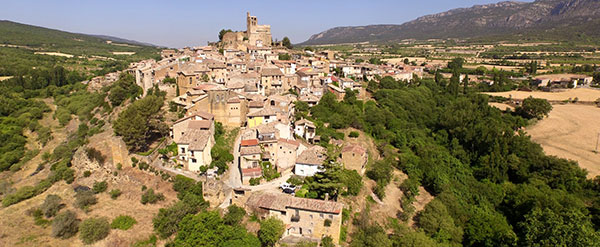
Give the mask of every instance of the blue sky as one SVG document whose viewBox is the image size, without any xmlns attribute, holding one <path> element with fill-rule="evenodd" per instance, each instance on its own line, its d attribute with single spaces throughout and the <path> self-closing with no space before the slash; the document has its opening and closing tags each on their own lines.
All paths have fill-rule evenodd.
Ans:
<svg viewBox="0 0 600 247">
<path fill-rule="evenodd" d="M 423 15 L 436 13 L 459 7 L 469 7 L 473 5 L 498 2 L 498 0 L 384 0 L 358 1 L 324 0 L 316 1 L 312 0 L 300 1 L 286 0 L 270 1 L 225 1 L 176 0 L 168 1 L 148 0 L 144 1 L 132 0 L 37 0 L 0 0 L 0 19 L 8 20 L 72 32 L 108 35 L 171 47 L 205 45 L 207 41 L 216 41 L 218 32 L 222 29 L 245 30 L 245 18 L 247 10 L 258 17 L 259 24 L 270 24 L 274 39 L 281 39 L 285 36 L 289 37 L 294 44 L 304 41 L 314 34 L 336 26 L 352 26 L 374 24 L 400 24 Z"/>
</svg>

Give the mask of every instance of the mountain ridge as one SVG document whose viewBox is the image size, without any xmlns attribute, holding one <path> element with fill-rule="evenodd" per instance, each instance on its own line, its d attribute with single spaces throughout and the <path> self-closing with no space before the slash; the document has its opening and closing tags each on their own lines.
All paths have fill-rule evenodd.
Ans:
<svg viewBox="0 0 600 247">
<path fill-rule="evenodd" d="M 335 27 L 311 36 L 308 40 L 298 45 L 313 45 L 366 42 L 394 42 L 407 39 L 456 38 L 477 38 L 497 36 L 515 36 L 534 34 L 542 38 L 547 37 L 561 39 L 573 39 L 567 35 L 575 35 L 600 36 L 600 31 L 594 26 L 600 23 L 600 0 L 538 0 L 533 2 L 527 2 L 505 1 L 497 3 L 482 5 L 475 5 L 469 8 L 459 8 L 435 14 L 426 15 L 401 24 L 382 24 L 346 27 Z"/>
</svg>

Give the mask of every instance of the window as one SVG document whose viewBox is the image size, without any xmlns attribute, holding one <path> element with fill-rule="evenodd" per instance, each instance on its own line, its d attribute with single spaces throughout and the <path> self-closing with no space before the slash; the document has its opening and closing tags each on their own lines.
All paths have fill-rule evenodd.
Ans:
<svg viewBox="0 0 600 247">
<path fill-rule="evenodd" d="M 320 213 L 320 218 L 324 218 L 324 217 L 323 213 Z"/>
<path fill-rule="evenodd" d="M 194 158 L 191 159 L 192 163 L 196 163 L 198 161 Z"/>
</svg>

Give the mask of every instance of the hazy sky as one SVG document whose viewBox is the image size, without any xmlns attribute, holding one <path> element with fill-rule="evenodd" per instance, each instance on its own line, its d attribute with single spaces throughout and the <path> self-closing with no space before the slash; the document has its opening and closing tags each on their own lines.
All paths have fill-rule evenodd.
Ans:
<svg viewBox="0 0 600 247">
<path fill-rule="evenodd" d="M 0 0 L 0 20 L 3 19 L 72 32 L 108 35 L 171 47 L 205 45 L 207 41 L 214 41 L 218 39 L 218 31 L 222 29 L 245 30 L 245 18 L 247 10 L 257 17 L 259 24 L 271 24 L 273 39 L 281 39 L 285 36 L 289 37 L 293 43 L 303 42 L 312 35 L 336 26 L 352 26 L 374 24 L 400 24 L 423 15 L 441 12 L 455 8 L 497 2 L 498 0 L 377 0 L 364 1 L 318 0 L 295 1 L 291 0 L 261 1 L 228 1 L 224 0 L 208 1 L 176 0 L 168 1 L 148 0 L 144 1 L 132 0 Z"/>
</svg>

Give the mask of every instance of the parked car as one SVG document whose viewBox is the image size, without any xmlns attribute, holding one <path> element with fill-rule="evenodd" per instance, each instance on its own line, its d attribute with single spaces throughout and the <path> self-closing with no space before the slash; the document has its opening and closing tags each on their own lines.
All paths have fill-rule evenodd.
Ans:
<svg viewBox="0 0 600 247">
<path fill-rule="evenodd" d="M 295 190 L 296 186 L 293 185 L 286 182 L 280 185 L 280 189 L 284 189 L 288 188 L 293 189 Z"/>
<path fill-rule="evenodd" d="M 289 194 L 295 194 L 295 188 L 284 188 L 283 191 L 284 193 Z"/>
</svg>

